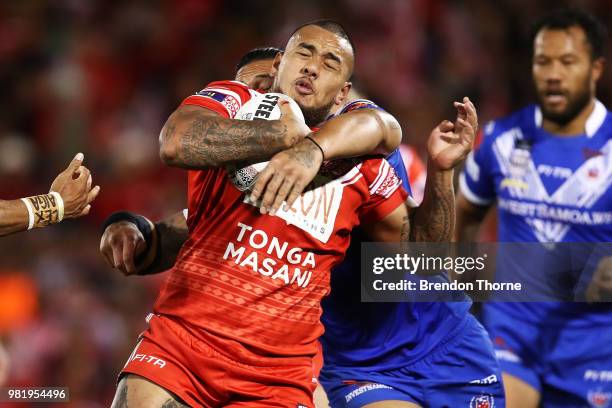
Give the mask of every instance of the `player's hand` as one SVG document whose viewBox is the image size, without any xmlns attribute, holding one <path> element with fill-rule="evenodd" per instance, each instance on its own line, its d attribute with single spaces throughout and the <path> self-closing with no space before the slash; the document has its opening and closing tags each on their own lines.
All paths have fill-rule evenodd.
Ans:
<svg viewBox="0 0 612 408">
<path fill-rule="evenodd" d="M 586 292 L 586 300 L 589 302 L 608 302 L 612 301 L 612 256 L 608 256 L 603 258 L 599 263 L 597 268 L 594 273 L 592 280 L 589 285 Z"/>
<path fill-rule="evenodd" d="M 465 96 L 462 103 L 454 101 L 454 105 L 457 110 L 457 117 L 454 123 L 447 120 L 442 121 L 431 133 L 428 142 L 428 150 L 429 158 L 436 167 L 441 170 L 451 170 L 464 160 L 473 147 L 475 137 L 478 127 L 478 121 L 476 109 L 472 102 Z"/>
<path fill-rule="evenodd" d="M 88 214 L 91 208 L 91 204 L 95 199 L 99 193 L 101 187 L 97 186 L 92 188 L 92 179 L 90 171 L 82 165 L 84 157 L 83 153 L 78 153 L 66 169 L 56 177 L 51 186 L 50 190 L 59 193 L 64 203 L 64 218 L 76 218 Z"/>
<path fill-rule="evenodd" d="M 287 149 L 295 145 L 299 142 L 303 140 L 305 136 L 312 132 L 310 129 L 303 121 L 296 117 L 296 116 L 291 109 L 289 102 L 285 99 L 279 99 L 278 105 L 281 112 L 280 122 L 285 126 L 287 130 L 284 142 Z"/>
<path fill-rule="evenodd" d="M 108 226 L 103 233 L 100 243 L 100 251 L 109 266 L 120 271 L 125 275 L 130 275 L 136 273 L 135 259 L 145 251 L 147 246 L 146 242 L 142 234 L 134 223 L 127 221 L 119 221 Z"/>
<path fill-rule="evenodd" d="M 273 216 L 285 200 L 289 208 L 317 174 L 323 161 L 323 154 L 314 142 L 308 139 L 304 139 L 293 147 L 278 153 L 271 159 L 264 170 L 260 172 L 251 193 L 250 199 L 255 202 L 262 197 L 261 214 L 269 213 Z"/>
</svg>

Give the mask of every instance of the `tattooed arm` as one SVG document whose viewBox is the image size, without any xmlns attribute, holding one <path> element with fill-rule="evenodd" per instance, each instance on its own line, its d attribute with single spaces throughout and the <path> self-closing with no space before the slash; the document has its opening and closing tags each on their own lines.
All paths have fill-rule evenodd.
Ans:
<svg viewBox="0 0 612 408">
<path fill-rule="evenodd" d="M 401 128 L 397 120 L 387 112 L 376 109 L 359 109 L 342 114 L 326 122 L 321 126 L 320 130 L 312 135 L 313 139 L 321 146 L 326 160 L 360 156 L 374 153 L 389 154 L 399 146 L 402 138 Z"/>
<path fill-rule="evenodd" d="M 451 241 L 455 224 L 455 200 L 453 184 L 453 170 L 440 170 L 432 165 L 428 165 L 428 172 L 423 201 L 420 206 L 414 209 L 410 215 L 408 240 L 414 242 L 440 242 Z"/>
<path fill-rule="evenodd" d="M 274 213 L 285 200 L 289 208 L 316 175 L 323 160 L 329 160 L 360 156 L 376 153 L 388 154 L 399 146 L 402 136 L 401 127 L 393 116 L 381 110 L 375 109 L 361 109 L 342 114 L 324 123 L 319 131 L 311 134 L 292 149 L 275 155 L 260 174 L 252 190 L 252 200 L 262 199 L 262 212 Z"/>
<path fill-rule="evenodd" d="M 169 117 L 160 134 L 160 156 L 165 165 L 190 169 L 199 169 L 224 166 L 236 162 L 255 162 L 267 160 L 276 153 L 292 146 L 310 132 L 307 126 L 295 119 L 288 106 L 279 105 L 283 114 L 281 120 L 265 121 L 244 121 L 223 118 L 215 112 L 198 106 L 188 105 L 181 106 Z"/>
</svg>

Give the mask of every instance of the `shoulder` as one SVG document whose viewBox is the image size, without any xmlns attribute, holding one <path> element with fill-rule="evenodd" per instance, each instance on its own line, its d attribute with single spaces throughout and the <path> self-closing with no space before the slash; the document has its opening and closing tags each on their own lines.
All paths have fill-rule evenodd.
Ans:
<svg viewBox="0 0 612 408">
<path fill-rule="evenodd" d="M 493 120 L 486 123 L 483 129 L 483 135 L 485 139 L 494 139 L 502 135 L 510 130 L 518 128 L 522 130 L 526 130 L 530 128 L 536 127 L 541 120 L 539 111 L 536 107 L 536 105 L 529 105 L 504 117 Z"/>
</svg>

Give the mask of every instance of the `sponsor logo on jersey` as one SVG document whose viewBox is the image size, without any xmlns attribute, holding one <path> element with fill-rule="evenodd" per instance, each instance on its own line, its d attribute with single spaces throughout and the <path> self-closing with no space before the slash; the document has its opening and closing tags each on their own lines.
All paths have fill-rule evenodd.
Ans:
<svg viewBox="0 0 612 408">
<path fill-rule="evenodd" d="M 543 164 L 538 164 L 537 169 L 538 173 L 544 176 L 556 178 L 567 179 L 573 174 L 572 169 L 564 167 L 554 166 Z"/>
<path fill-rule="evenodd" d="M 269 120 L 271 114 L 278 102 L 279 96 L 271 94 L 265 94 L 257 108 L 253 116 L 252 120 Z"/>
<path fill-rule="evenodd" d="M 504 178 L 501 183 L 500 187 L 502 188 L 500 189 L 508 188 L 512 188 L 526 190 L 528 187 L 527 183 L 522 180 L 513 178 Z"/>
<path fill-rule="evenodd" d="M 227 95 L 219 92 L 211 91 L 207 90 L 204 90 L 197 92 L 196 95 L 207 97 L 221 103 L 226 99 Z"/>
<path fill-rule="evenodd" d="M 239 222 L 237 225 L 239 230 L 235 240 L 229 242 L 223 256 L 223 260 L 229 260 L 244 268 L 251 269 L 256 273 L 274 280 L 282 280 L 286 286 L 292 284 L 304 288 L 309 284 L 312 274 L 312 270 L 316 268 L 316 261 L 313 253 L 298 247 L 290 247 L 288 242 L 282 241 L 275 236 L 269 234 L 262 230 L 255 229 L 249 225 Z"/>
<path fill-rule="evenodd" d="M 518 355 L 511 351 L 507 350 L 499 350 L 495 349 L 495 355 L 498 360 L 502 360 L 512 362 L 521 362 L 522 360 Z"/>
<path fill-rule="evenodd" d="M 584 374 L 584 381 L 588 381 L 612 382 L 612 370 L 599 370 L 587 369 Z"/>
<path fill-rule="evenodd" d="M 587 395 L 587 398 L 592 407 L 597 408 L 606 408 L 610 406 L 610 402 L 612 398 L 612 393 L 599 390 L 594 391 L 590 390 Z"/>
<path fill-rule="evenodd" d="M 499 197 L 499 208 L 518 216 L 522 216 L 540 242 L 559 242 L 563 240 L 573 224 L 594 225 L 608 224 L 612 222 L 612 211 L 592 211 L 591 209 L 608 190 L 612 179 L 612 168 L 609 164 L 609 158 L 612 154 L 612 140 L 602 147 L 600 153 L 594 155 L 574 170 L 556 166 L 544 165 L 536 166 L 531 155 L 531 146 L 525 141 L 521 128 L 515 127 L 501 134 L 493 143 L 493 151 L 504 177 L 501 182 L 500 190 L 504 189 L 507 195 Z M 566 180 L 552 193 L 548 192 L 540 175 L 562 178 Z"/>
<path fill-rule="evenodd" d="M 497 376 L 494 374 L 491 375 L 482 379 L 478 379 L 476 380 L 470 381 L 470 384 L 484 385 L 488 385 L 497 383 L 498 381 Z"/>
<path fill-rule="evenodd" d="M 130 360 L 131 361 L 139 361 L 145 363 L 149 363 L 153 365 L 154 366 L 158 366 L 162 369 L 166 364 L 166 362 L 158 357 L 145 354 L 134 354 Z"/>
<path fill-rule="evenodd" d="M 286 221 L 288 225 L 292 225 L 308 233 L 321 242 L 326 243 L 329 239 L 334 229 L 335 223 L 342 199 L 345 184 L 343 179 L 355 172 L 351 171 L 341 178 L 323 184 L 315 188 L 309 189 L 302 194 L 289 209 L 284 205 L 273 215 Z M 244 201 L 245 203 L 259 207 L 261 202 L 255 203 L 249 200 L 249 196 L 245 195 Z"/>
<path fill-rule="evenodd" d="M 472 398 L 470 402 L 470 408 L 493 408 L 495 407 L 494 402 L 494 397 L 488 394 L 482 394 Z"/>
<path fill-rule="evenodd" d="M 370 391 L 382 389 L 387 389 L 392 390 L 393 388 L 389 386 L 383 384 L 375 383 L 369 383 L 362 385 L 358 388 L 345 395 L 345 399 L 348 404 L 352 400 L 360 395 Z"/>
</svg>

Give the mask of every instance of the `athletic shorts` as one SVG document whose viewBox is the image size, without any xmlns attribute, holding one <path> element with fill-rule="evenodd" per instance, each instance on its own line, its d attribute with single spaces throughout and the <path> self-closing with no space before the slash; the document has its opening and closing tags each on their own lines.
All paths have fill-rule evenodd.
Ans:
<svg viewBox="0 0 612 408">
<path fill-rule="evenodd" d="M 491 335 L 501 370 L 529 384 L 542 395 L 542 407 L 612 407 L 612 326 L 604 325 L 578 327 L 574 324 L 558 325 L 543 325 L 522 321 L 493 306 L 488 306 L 483 309 L 483 322 Z"/>
<path fill-rule="evenodd" d="M 487 333 L 473 316 L 467 315 L 465 320 L 449 340 L 441 342 L 441 346 L 423 359 L 400 369 L 384 371 L 368 371 L 364 367 L 352 368 L 325 368 L 319 378 L 326 391 L 332 408 L 356 408 L 371 403 L 389 400 L 397 400 L 415 403 L 423 407 L 485 407 L 492 408 L 505 406 L 504 393 L 500 370 L 494 356 L 493 347 Z"/>
<path fill-rule="evenodd" d="M 141 336 L 133 352 L 121 373 L 119 378 L 127 374 L 135 374 L 145 378 L 165 389 L 192 407 L 255 407 L 314 407 L 313 394 L 317 384 L 316 375 L 320 368 L 320 358 L 304 358 L 302 363 L 278 365 L 255 366 L 231 359 L 225 353 L 208 343 L 194 337 L 178 322 L 167 317 L 156 315 L 150 318 L 149 327 Z"/>
</svg>

